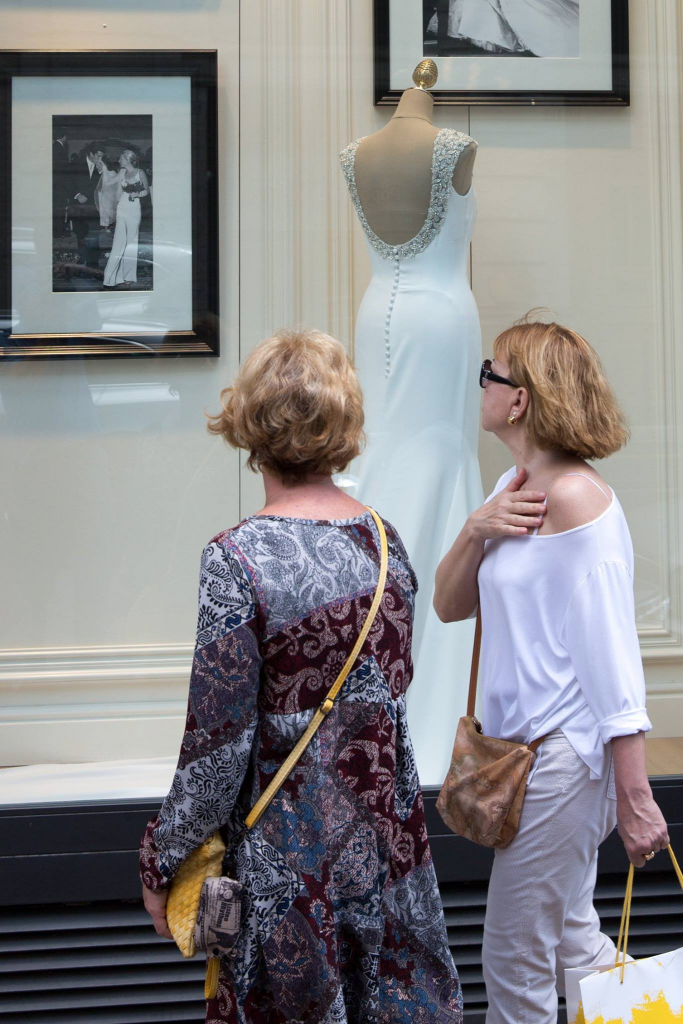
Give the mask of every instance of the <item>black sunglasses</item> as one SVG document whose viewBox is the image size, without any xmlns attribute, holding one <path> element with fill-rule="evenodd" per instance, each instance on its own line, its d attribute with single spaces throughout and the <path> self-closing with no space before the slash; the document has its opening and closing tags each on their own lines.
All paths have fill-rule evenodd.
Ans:
<svg viewBox="0 0 683 1024">
<path fill-rule="evenodd" d="M 492 361 L 489 358 L 483 361 L 480 372 L 479 381 L 480 387 L 485 388 L 484 380 L 503 384 L 514 387 L 518 387 L 519 386 L 509 379 L 499 375 L 491 371 L 491 365 Z"/>
</svg>

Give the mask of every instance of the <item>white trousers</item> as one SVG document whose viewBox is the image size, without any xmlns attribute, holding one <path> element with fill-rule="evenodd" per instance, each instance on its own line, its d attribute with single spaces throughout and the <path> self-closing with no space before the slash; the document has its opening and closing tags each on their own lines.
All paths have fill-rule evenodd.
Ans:
<svg viewBox="0 0 683 1024">
<path fill-rule="evenodd" d="M 598 846 L 616 826 L 616 802 L 610 749 L 603 779 L 590 781 L 589 770 L 559 729 L 546 738 L 539 750 L 537 765 L 527 789 L 518 834 L 507 849 L 496 851 L 488 893 L 483 950 L 483 969 L 489 1004 L 486 1024 L 557 1024 L 557 993 L 564 994 L 564 969 L 607 962 L 617 955 L 613 941 L 601 932 L 599 919 L 593 904 Z"/>
</svg>

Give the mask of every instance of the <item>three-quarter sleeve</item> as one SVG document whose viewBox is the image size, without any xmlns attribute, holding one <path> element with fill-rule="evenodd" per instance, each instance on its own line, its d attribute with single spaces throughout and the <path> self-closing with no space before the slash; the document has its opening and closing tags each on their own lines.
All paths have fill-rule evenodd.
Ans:
<svg viewBox="0 0 683 1024">
<path fill-rule="evenodd" d="M 602 741 L 606 743 L 613 738 L 652 729 L 645 707 L 645 682 L 636 627 L 632 576 L 627 565 L 616 560 L 598 564 L 575 588 L 566 612 L 560 638 L 569 656 L 582 692 L 598 724 Z"/>
<path fill-rule="evenodd" d="M 140 872 L 143 883 L 151 890 L 165 889 L 188 854 L 230 818 L 247 770 L 257 722 L 257 701 L 261 664 L 254 593 L 241 558 L 228 539 L 213 541 L 202 551 L 197 635 L 191 674 L 186 724 L 174 781 L 157 817 L 148 824 L 140 845 Z"/>
</svg>

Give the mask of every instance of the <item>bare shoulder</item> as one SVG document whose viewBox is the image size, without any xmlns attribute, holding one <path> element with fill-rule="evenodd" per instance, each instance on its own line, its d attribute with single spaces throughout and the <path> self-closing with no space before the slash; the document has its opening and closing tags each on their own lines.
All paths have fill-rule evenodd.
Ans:
<svg viewBox="0 0 683 1024">
<path fill-rule="evenodd" d="M 585 473 L 574 475 L 562 476 L 553 483 L 549 491 L 547 502 L 547 512 L 541 533 L 560 533 L 587 524 L 601 515 L 611 505 L 612 495 L 609 487 L 597 473 Z"/>
</svg>

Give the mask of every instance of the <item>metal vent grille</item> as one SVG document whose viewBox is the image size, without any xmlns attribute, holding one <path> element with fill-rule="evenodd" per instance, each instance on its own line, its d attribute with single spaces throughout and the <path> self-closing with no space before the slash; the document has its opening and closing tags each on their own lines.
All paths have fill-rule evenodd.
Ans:
<svg viewBox="0 0 683 1024">
<path fill-rule="evenodd" d="M 486 902 L 487 883 L 447 883 L 440 886 L 451 953 L 458 970 L 463 991 L 464 1003 L 467 1015 L 484 1014 L 486 1010 L 486 996 L 482 974 L 481 949 Z"/>
<path fill-rule="evenodd" d="M 4 909 L 0 914 L 0 1023 L 5 1024 L 146 1024 L 150 1022 L 203 1022 L 206 1015 L 203 994 L 204 960 L 184 961 L 174 944 L 157 936 L 141 903 L 137 902 Z"/>
<path fill-rule="evenodd" d="M 195 1022 L 204 1022 L 203 961 L 184 961 L 174 946 L 156 935 L 140 902 L 101 903 L 13 908 L 0 910 L 0 1024 L 135 1024 Z M 480 961 L 487 886 L 485 882 L 449 882 L 441 886 L 450 946 L 462 980 L 467 1024 L 483 1024 L 487 1004 Z M 634 894 L 629 949 L 636 956 L 646 956 L 683 946 L 683 921 L 681 893 L 671 872 L 640 874 Z M 606 932 L 616 939 L 624 890 L 623 876 L 604 876 L 597 882 L 596 903 Z"/>
</svg>

